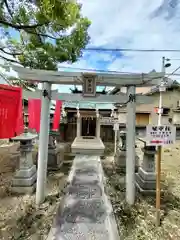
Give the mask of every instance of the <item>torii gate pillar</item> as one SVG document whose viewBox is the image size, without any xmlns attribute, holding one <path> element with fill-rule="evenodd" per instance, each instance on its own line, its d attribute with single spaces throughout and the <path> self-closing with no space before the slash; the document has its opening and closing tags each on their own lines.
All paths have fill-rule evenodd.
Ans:
<svg viewBox="0 0 180 240">
<path fill-rule="evenodd" d="M 127 103 L 127 124 L 126 122 L 127 135 L 126 148 L 127 146 L 126 163 L 126 200 L 128 204 L 133 205 L 135 201 L 135 134 L 136 114 L 136 105 L 135 100 Z M 135 86 L 129 86 L 128 89 L 127 93 L 129 97 L 130 94 L 134 96 L 135 94 Z"/>
<path fill-rule="evenodd" d="M 44 82 L 43 85 L 41 101 L 41 111 L 40 130 L 39 142 L 38 159 L 37 182 L 36 189 L 36 204 L 39 205 L 44 202 L 45 198 L 46 183 L 47 169 L 48 151 L 49 131 L 50 119 L 49 115 L 50 111 L 51 91 L 51 84 L 47 82 Z"/>
</svg>

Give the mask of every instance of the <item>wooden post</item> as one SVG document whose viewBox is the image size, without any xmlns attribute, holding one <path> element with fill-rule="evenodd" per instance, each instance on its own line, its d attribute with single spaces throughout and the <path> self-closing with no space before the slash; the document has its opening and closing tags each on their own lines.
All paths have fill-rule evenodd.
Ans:
<svg viewBox="0 0 180 240">
<path fill-rule="evenodd" d="M 156 225 L 157 227 L 160 226 L 161 220 L 160 214 L 160 210 L 161 200 L 160 202 L 161 196 L 161 163 L 162 151 L 162 147 L 160 146 L 158 146 L 157 156 L 156 165 Z"/>
</svg>

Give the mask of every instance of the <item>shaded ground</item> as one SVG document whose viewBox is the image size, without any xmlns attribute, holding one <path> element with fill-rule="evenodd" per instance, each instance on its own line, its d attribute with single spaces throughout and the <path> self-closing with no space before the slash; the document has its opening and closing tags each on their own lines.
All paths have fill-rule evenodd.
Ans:
<svg viewBox="0 0 180 240">
<path fill-rule="evenodd" d="M 107 179 L 107 190 L 112 202 L 121 238 L 125 240 L 152 240 L 167 240 L 174 239 L 172 240 L 180 239 L 180 228 L 179 230 L 180 222 L 180 163 L 179 159 L 180 149 L 180 141 L 177 141 L 176 145 L 164 149 L 162 165 L 162 173 L 163 191 L 161 198 L 161 214 L 162 220 L 161 225 L 158 229 L 155 225 L 155 198 L 151 197 L 143 197 L 138 194 L 136 203 L 134 207 L 130 208 L 124 201 L 125 197 L 125 180 L 124 175 L 120 175 L 112 163 L 110 158 L 103 161 L 104 168 Z M 140 148 L 136 151 L 140 153 Z"/>
<path fill-rule="evenodd" d="M 60 171 L 54 172 L 49 172 L 47 182 L 47 197 L 45 202 L 40 209 L 36 210 L 35 207 L 35 193 L 31 196 L 26 195 L 24 196 L 19 196 L 11 195 L 10 189 L 12 177 L 16 168 L 17 168 L 18 164 L 17 158 L 10 159 L 10 153 L 1 151 L 0 154 L 0 219 L 0 238 L 5 240 L 9 239 L 16 240 L 31 240 L 46 239 L 48 233 L 52 223 L 56 209 L 61 199 L 64 194 L 63 190 L 66 183 L 66 178 L 67 178 L 70 165 L 66 165 L 62 167 Z"/>
<path fill-rule="evenodd" d="M 60 171 L 54 172 L 49 172 L 47 182 L 47 194 L 48 196 L 45 202 L 40 209 L 36 210 L 35 207 L 35 194 L 31 196 L 26 195 L 24 196 L 16 196 L 11 194 L 11 181 L 19 164 L 18 157 L 18 153 L 17 149 L 19 145 L 14 146 L 10 146 L 6 141 L 1 141 L 0 145 L 7 144 L 4 148 L 0 148 L 0 238 L 5 240 L 9 239 L 16 240 L 30 239 L 31 240 L 46 239 L 49 230 L 52 225 L 53 218 L 56 213 L 56 209 L 59 204 L 64 193 L 63 191 L 71 164 L 70 162 L 62 167 Z M 37 152 L 37 146 L 35 146 L 35 150 L 33 153 L 33 158 L 35 159 Z M 111 152 L 108 147 L 106 151 L 107 153 Z M 67 160 L 71 160 L 69 156 Z"/>
<path fill-rule="evenodd" d="M 107 176 L 107 190 L 112 202 L 121 238 L 125 240 L 152 240 L 165 240 L 171 239 L 176 240 L 180 239 L 180 232 L 179 228 L 180 224 L 180 163 L 179 159 L 180 149 L 180 141 L 177 141 L 177 144 L 168 148 L 164 149 L 162 165 L 162 176 L 164 193 L 162 195 L 162 209 L 161 213 L 162 217 L 162 222 L 161 227 L 157 228 L 155 226 L 155 198 L 144 198 L 137 194 L 137 202 L 133 208 L 129 208 L 124 202 L 125 194 L 124 175 L 120 175 L 116 170 L 109 157 L 103 160 L 104 169 Z M 10 183 L 18 164 L 17 158 L 14 156 L 13 160 L 9 158 L 9 153 L 0 151 L 0 239 L 6 239 L 21 240 L 25 239 L 34 240 L 42 240 L 46 238 L 52 223 L 56 209 L 64 193 L 62 191 L 66 182 L 69 167 L 64 167 L 58 172 L 52 172 L 48 173 L 47 192 L 48 196 L 45 203 L 42 205 L 41 209 L 37 210 L 34 207 L 35 195 L 29 196 L 15 196 L 10 194 Z M 107 146 L 106 153 L 109 156 L 113 150 L 112 146 Z M 141 154 L 140 147 L 136 151 Z"/>
</svg>

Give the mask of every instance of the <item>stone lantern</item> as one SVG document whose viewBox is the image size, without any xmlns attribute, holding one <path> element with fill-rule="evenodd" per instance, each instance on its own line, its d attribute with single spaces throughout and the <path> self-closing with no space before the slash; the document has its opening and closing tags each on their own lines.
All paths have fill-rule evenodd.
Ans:
<svg viewBox="0 0 180 240">
<path fill-rule="evenodd" d="M 119 135 L 120 139 L 120 140 L 118 144 L 117 152 L 115 156 L 115 162 L 117 167 L 121 172 L 125 172 L 126 170 L 126 153 L 127 149 L 126 142 L 126 131 L 120 131 Z M 139 164 L 139 158 L 136 154 L 135 159 L 135 172 L 139 171 L 138 170 Z"/>
<path fill-rule="evenodd" d="M 51 170 L 57 170 L 62 166 L 64 159 L 65 145 L 60 143 L 56 144 L 56 137 L 59 136 L 59 132 L 55 131 L 50 131 L 49 134 L 48 154 L 48 169 Z"/>
<path fill-rule="evenodd" d="M 121 145 L 119 145 L 119 149 L 122 151 L 126 151 L 126 132 L 125 131 L 121 131 L 119 135 L 119 136 L 121 140 L 122 145 L 121 143 Z"/>
<path fill-rule="evenodd" d="M 17 170 L 15 175 L 12 181 L 12 192 L 21 193 L 31 193 L 35 190 L 36 182 L 36 167 L 33 162 L 32 156 L 33 146 L 33 140 L 37 139 L 37 134 L 32 134 L 27 132 L 27 129 L 25 129 L 24 133 L 16 137 L 12 138 L 13 141 L 17 141 L 20 142 L 20 162 L 19 169 Z"/>
<path fill-rule="evenodd" d="M 49 140 L 48 147 L 49 149 L 53 149 L 56 148 L 55 140 L 56 132 L 54 131 L 50 131 L 49 134 Z"/>
<path fill-rule="evenodd" d="M 155 163 L 156 147 L 154 146 L 148 146 L 146 145 L 146 141 L 144 141 L 144 147 L 142 148 L 143 156 L 143 160 L 142 164 L 139 168 L 138 173 L 136 173 L 136 185 L 139 191 L 144 194 L 147 195 L 154 195 L 156 191 L 156 182 Z"/>
</svg>

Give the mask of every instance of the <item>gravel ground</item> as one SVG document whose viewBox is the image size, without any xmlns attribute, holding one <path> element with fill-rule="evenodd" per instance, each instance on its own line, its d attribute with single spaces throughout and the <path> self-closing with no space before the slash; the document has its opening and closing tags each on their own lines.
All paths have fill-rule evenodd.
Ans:
<svg viewBox="0 0 180 240">
<path fill-rule="evenodd" d="M 63 191 L 66 184 L 66 178 L 67 178 L 70 165 L 63 166 L 60 170 L 61 171 L 51 172 L 48 173 L 47 186 L 47 196 L 44 204 L 38 209 L 35 208 L 35 194 L 31 195 L 32 196 L 26 195 L 12 195 L 10 190 L 11 182 L 13 176 L 17 167 L 18 163 L 15 159 L 11 160 L 8 151 L 0 151 L 0 166 L 2 166 L 0 172 L 0 239 L 9 240 L 7 239 L 18 240 L 41 240 L 46 239 L 52 223 L 54 216 L 56 213 L 56 209 L 64 193 Z"/>
<path fill-rule="evenodd" d="M 177 141 L 176 145 L 164 149 L 162 164 L 162 178 L 164 193 L 162 196 L 161 216 L 162 222 L 159 228 L 155 227 L 155 198 L 147 198 L 137 195 L 137 200 L 134 207 L 130 207 L 124 202 L 125 194 L 124 175 L 120 175 L 112 163 L 112 158 L 109 157 L 102 161 L 107 179 L 107 190 L 112 202 L 121 239 L 126 240 L 165 240 L 171 239 L 176 240 L 180 239 L 180 232 L 179 228 L 180 224 L 180 163 L 179 159 L 180 147 L 180 141 Z M 29 196 L 28 195 L 20 196 L 11 195 L 10 188 L 11 180 L 18 163 L 16 160 L 12 161 L 9 157 L 9 154 L 0 152 L 0 226 L 0 239 L 9 240 L 7 239 L 20 240 L 42 240 L 46 238 L 52 223 L 58 205 L 61 200 L 61 198 L 64 194 L 63 191 L 69 169 L 69 167 L 63 167 L 59 172 L 48 172 L 47 189 L 47 197 L 45 202 L 40 209 L 35 209 L 35 195 Z M 140 155 L 140 160 L 142 160 L 142 152 L 139 150 L 143 143 L 138 143 L 137 153 Z M 113 148 L 109 147 L 107 152 L 109 155 Z"/>
<path fill-rule="evenodd" d="M 106 158 L 103 162 L 105 173 L 107 177 L 107 191 L 110 196 L 119 230 L 120 239 L 127 240 L 176 240 L 180 239 L 180 188 L 180 163 L 179 159 L 180 149 L 180 140 L 176 144 L 168 148 L 164 148 L 163 154 L 162 165 L 162 181 L 164 193 L 161 196 L 161 226 L 156 228 L 155 223 L 155 197 L 143 197 L 139 194 L 137 194 L 136 204 L 132 207 L 128 206 L 125 202 L 125 177 L 117 172 L 117 170 L 113 164 L 112 158 Z M 137 151 L 140 155 L 140 160 L 142 160 L 142 154 L 139 147 L 143 145 L 139 141 Z"/>
</svg>

